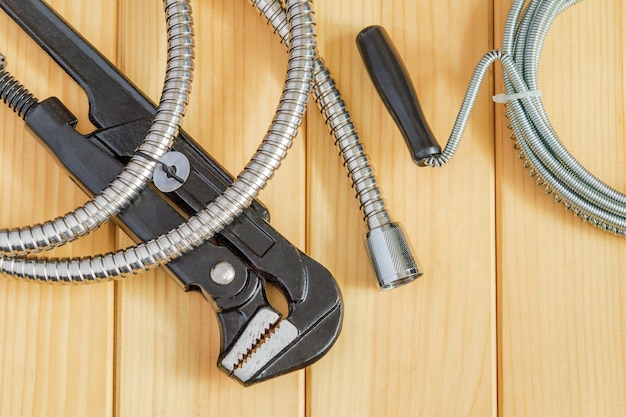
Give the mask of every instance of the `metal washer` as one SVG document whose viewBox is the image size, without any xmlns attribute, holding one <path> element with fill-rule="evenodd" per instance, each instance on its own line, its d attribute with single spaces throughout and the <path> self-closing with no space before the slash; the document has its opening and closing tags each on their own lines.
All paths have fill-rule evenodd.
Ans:
<svg viewBox="0 0 626 417">
<path fill-rule="evenodd" d="M 190 163 L 186 156 L 182 153 L 174 151 L 171 151 L 164 154 L 156 168 L 153 175 L 153 181 L 155 186 L 162 192 L 171 192 L 176 190 L 182 186 L 189 176 L 190 170 Z M 173 167 L 177 178 L 173 177 L 167 173 L 164 167 Z"/>
</svg>

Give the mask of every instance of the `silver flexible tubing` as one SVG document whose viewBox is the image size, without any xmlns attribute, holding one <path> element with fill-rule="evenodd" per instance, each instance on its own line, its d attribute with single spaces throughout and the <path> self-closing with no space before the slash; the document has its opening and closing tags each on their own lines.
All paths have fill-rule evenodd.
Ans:
<svg viewBox="0 0 626 417">
<path fill-rule="evenodd" d="M 178 133 L 190 92 L 193 69 L 193 33 L 190 7 L 186 1 L 178 0 L 164 0 L 168 37 L 168 54 L 165 80 L 157 111 L 147 135 L 138 149 L 138 155 L 146 155 L 150 158 L 134 156 L 124 169 L 112 183 L 86 204 L 63 216 L 45 223 L 23 228 L 8 230 L 0 230 L 0 251 L 11 256 L 51 249 L 74 240 L 91 232 L 120 212 L 130 204 L 145 187 L 152 177 L 156 164 L 169 149 Z M 28 100 L 25 94 L 22 99 L 14 97 L 8 103 L 16 102 L 12 107 L 23 117 L 27 109 L 36 103 L 36 99 Z M 4 73 L 4 89 L 17 88 L 9 82 L 8 74 Z M 4 97 L 11 93 L 5 91 Z"/>
<path fill-rule="evenodd" d="M 331 75 L 317 51 L 314 62 L 314 79 L 313 92 L 316 102 L 335 141 L 355 191 L 368 230 L 366 241 L 369 256 L 377 277 L 379 285 L 382 289 L 391 289 L 412 281 L 422 274 L 421 268 L 400 225 L 391 221 L 367 155 L 365 152 L 351 116 Z M 289 45 L 286 11 L 278 0 L 251 0 L 252 4 L 258 9 L 285 44 Z"/>
<path fill-rule="evenodd" d="M 374 229 L 391 221 L 387 211 L 367 156 L 362 146 L 354 125 L 343 101 L 327 68 L 317 54 L 314 63 L 314 96 L 329 128 L 333 134 L 351 180 L 364 217 L 369 229 Z M 288 33 L 286 13 L 278 0 L 251 0 L 253 4 L 263 15 L 284 43 L 288 45 Z"/>
<path fill-rule="evenodd" d="M 520 157 L 539 185 L 544 186 L 546 193 L 553 194 L 556 202 L 563 203 L 564 207 L 588 222 L 606 231 L 626 237 L 626 195 L 610 187 L 588 171 L 565 149 L 550 122 L 539 94 L 531 94 L 539 91 L 538 81 L 538 69 L 542 48 L 549 29 L 558 15 L 581 0 L 514 0 L 505 25 L 502 49 L 487 53 L 480 61 L 475 70 L 449 139 L 442 153 L 428 158 L 424 164 L 433 167 L 440 167 L 446 164 L 456 151 L 472 110 L 481 84 L 490 66 L 497 61 L 502 61 L 507 115 L 512 130 L 511 137 L 515 142 L 515 147 L 520 150 Z"/>
<path fill-rule="evenodd" d="M 162 265 L 183 255 L 210 238 L 238 216 L 249 205 L 272 176 L 289 149 L 302 121 L 312 84 L 313 59 L 315 55 L 315 36 L 310 5 L 307 0 L 287 0 L 286 7 L 289 20 L 290 43 L 287 76 L 277 111 L 267 133 L 253 157 L 235 181 L 219 196 L 204 209 L 173 230 L 153 240 L 111 254 L 65 260 L 49 259 L 36 259 L 4 256 L 0 258 L 0 272 L 19 278 L 36 281 L 68 283 L 88 283 L 114 279 Z M 186 5 L 185 0 L 178 3 Z M 177 129 L 169 132 L 175 134 Z M 188 46 L 192 49 L 191 41 Z"/>
</svg>

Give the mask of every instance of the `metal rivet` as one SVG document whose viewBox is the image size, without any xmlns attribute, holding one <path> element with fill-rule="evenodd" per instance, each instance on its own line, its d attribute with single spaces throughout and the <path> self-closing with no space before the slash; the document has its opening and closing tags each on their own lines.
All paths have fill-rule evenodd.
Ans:
<svg viewBox="0 0 626 417">
<path fill-rule="evenodd" d="M 213 266 L 210 273 L 212 281 L 219 285 L 227 285 L 231 283 L 235 279 L 236 273 L 235 269 L 232 264 L 224 261 L 218 263 Z"/>
</svg>

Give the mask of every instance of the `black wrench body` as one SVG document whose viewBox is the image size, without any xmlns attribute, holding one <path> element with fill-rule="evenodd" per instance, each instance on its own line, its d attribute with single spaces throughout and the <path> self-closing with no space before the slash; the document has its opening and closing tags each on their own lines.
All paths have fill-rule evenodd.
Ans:
<svg viewBox="0 0 626 417">
<path fill-rule="evenodd" d="M 230 374 L 238 375 L 223 365 L 222 360 L 238 341 L 246 329 L 256 324 L 255 318 L 262 309 L 272 309 L 265 295 L 265 283 L 271 283 L 281 290 L 289 306 L 289 315 L 286 320 L 297 329 L 297 337 L 288 339 L 282 349 L 245 380 L 238 378 L 247 385 L 306 366 L 318 359 L 332 346 L 340 331 L 342 319 L 342 303 L 339 288 L 328 271 L 292 245 L 268 224 L 269 213 L 257 200 L 248 209 L 224 230 L 189 253 L 167 265 L 171 275 L 186 291 L 199 290 L 213 305 L 221 325 L 220 367 Z M 44 3 L 38 0 L 0 0 L 0 5 L 87 93 L 90 105 L 88 118 L 99 129 L 85 137 L 74 130 L 76 119 L 58 99 L 51 98 L 38 103 L 25 116 L 27 126 L 57 159 L 79 186 L 88 194 L 96 194 L 107 186 L 123 168 L 145 135 L 156 111 L 155 105 L 104 57 Z M 233 178 L 188 135 L 181 131 L 171 149 L 183 153 L 190 161 L 191 173 L 184 185 L 176 191 L 164 194 L 149 186 L 114 220 L 138 241 L 152 239 L 179 225 L 223 192 Z M 212 265 L 227 260 L 236 270 L 235 280 L 227 285 L 218 285 L 209 278 Z M 254 356 L 248 356 L 247 361 L 254 362 Z M 259 346 L 250 346 L 251 353 Z"/>
</svg>

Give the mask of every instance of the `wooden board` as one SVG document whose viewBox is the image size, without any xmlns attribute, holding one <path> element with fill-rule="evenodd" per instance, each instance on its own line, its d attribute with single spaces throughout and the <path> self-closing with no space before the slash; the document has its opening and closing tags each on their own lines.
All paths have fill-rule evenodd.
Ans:
<svg viewBox="0 0 626 417">
<path fill-rule="evenodd" d="M 220 336 L 217 320 L 208 303 L 197 294 L 186 294 L 160 271 L 123 282 L 118 293 L 118 389 L 119 397 L 119 416 L 225 415 L 296 416 L 304 414 L 304 371 L 246 389 L 216 367 Z M 231 172 L 238 173 L 256 149 L 269 125 L 280 94 L 287 60 L 285 49 L 248 3 L 225 0 L 193 4 L 197 48 L 193 94 L 184 124 L 185 130 Z M 124 41 L 120 51 L 125 73 L 156 100 L 159 95 L 165 66 L 165 24 L 160 2 L 129 0 L 122 7 Z M 290 152 L 290 156 L 262 197 L 274 219 L 271 223 L 295 244 L 303 247 L 305 222 L 304 175 L 304 147 L 301 141 Z"/>
<path fill-rule="evenodd" d="M 586 416 L 595 415 L 620 416 L 626 409 L 626 373 L 625 356 L 626 320 L 623 252 L 626 248 L 626 241 L 596 229 L 566 211 L 538 187 L 518 160 L 499 108 L 497 123 L 498 141 L 498 233 L 499 369 L 500 414 L 504 416 Z M 540 64 L 539 82 L 547 112 L 563 143 L 586 168 L 616 189 L 624 190 L 625 179 L 624 103 L 625 31 L 622 2 L 602 1 L 584 1 L 558 17 L 548 36 Z M 507 4 L 498 4 L 496 11 L 497 27 L 500 31 L 508 9 Z"/>
<path fill-rule="evenodd" d="M 502 27 L 511 1 L 469 0 L 368 2 L 316 0 L 315 4 L 319 49 L 347 102 L 372 163 L 392 218 L 403 224 L 426 273 L 419 281 L 391 292 L 379 292 L 364 247 L 365 225 L 336 148 L 314 104 L 284 165 L 260 198 L 270 211 L 274 228 L 331 270 L 341 287 L 345 304 L 344 326 L 338 342 L 324 358 L 310 368 L 245 389 L 216 368 L 220 331 L 209 304 L 198 295 L 185 293 L 160 270 L 110 285 L 54 288 L 0 279 L 0 416 L 170 416 L 174 415 L 271 416 L 622 416 L 626 406 L 626 314 L 621 255 L 625 241 L 592 228 L 558 206 L 533 182 L 512 148 L 502 108 L 491 103 L 490 96 L 502 90 L 498 70 L 489 72 L 458 153 L 447 167 L 433 171 L 413 165 L 401 137 L 376 94 L 361 63 L 354 40 L 364 25 L 384 25 L 404 58 L 431 126 L 442 145 L 447 139 L 475 65 L 487 50 L 500 46 Z M 286 49 L 246 1 L 192 2 L 196 35 L 196 72 L 184 129 L 231 172 L 238 173 L 254 151 L 270 122 L 279 96 L 286 66 Z M 590 170 L 619 190 L 625 183 L 624 100 L 625 16 L 621 2 L 585 1 L 560 16 L 549 36 L 541 63 L 540 83 L 550 118 L 569 150 Z M 166 49 L 161 2 L 144 0 L 53 1 L 49 2 L 152 98 L 159 99 Z M 23 127 L 23 121 L 0 105 L 2 228 L 16 227 L 50 219 L 76 207 L 86 199 Z M 0 51 L 8 57 L 9 68 L 40 98 L 57 95 L 80 117 L 79 130 L 88 132 L 86 95 L 5 15 L 0 13 Z M 129 245 L 131 240 L 107 226 L 94 235 L 55 251 L 56 257 L 100 253 Z"/>
<path fill-rule="evenodd" d="M 113 350 L 114 299 L 113 284 L 85 287 L 55 287 L 18 282 L 4 277 L 0 282 L 0 416 L 84 415 L 97 416 L 111 416 L 113 400 Z M 12 228 L 42 222 L 67 213 L 86 201 L 85 195 L 75 186 L 25 128 L 23 121 L 3 104 L 0 108 L 0 145 L 2 158 L 0 180 L 2 228 Z M 79 117 L 81 131 L 91 131 L 87 117 L 88 104 L 84 93 L 61 69 L 2 12 L 0 16 L 0 50 L 7 57 L 8 69 L 40 99 L 57 96 Z M 63 0 L 51 2 L 66 18 L 89 38 L 111 59 L 116 58 L 116 39 L 109 34 L 116 33 L 117 23 L 115 10 L 106 0 L 83 3 Z M 115 244 L 114 229 L 107 225 L 93 234 L 55 251 L 53 255 L 63 257 L 111 251 Z"/>
<path fill-rule="evenodd" d="M 419 281 L 390 292 L 376 292 L 376 281 L 367 260 L 363 241 L 366 231 L 355 199 L 333 143 L 317 113 L 309 115 L 309 198 L 311 210 L 309 245 L 312 255 L 330 267 L 342 286 L 346 307 L 343 336 L 327 358 L 311 369 L 311 416 L 347 415 L 445 415 L 456 416 L 491 415 L 495 405 L 494 380 L 495 341 L 493 331 L 495 266 L 493 130 L 488 88 L 482 91 L 462 148 L 449 167 L 439 170 L 421 169 L 412 163 L 403 141 L 369 81 L 355 45 L 355 37 L 363 27 L 373 24 L 384 25 L 405 59 L 433 131 L 443 141 L 448 137 L 474 64 L 490 46 L 490 1 L 436 2 L 406 0 L 384 4 L 343 3 L 341 7 L 326 1 L 316 2 L 320 50 L 346 99 L 372 162 L 393 218 L 404 225 L 426 273 Z M 431 24 L 466 20 L 464 25 Z"/>
</svg>

